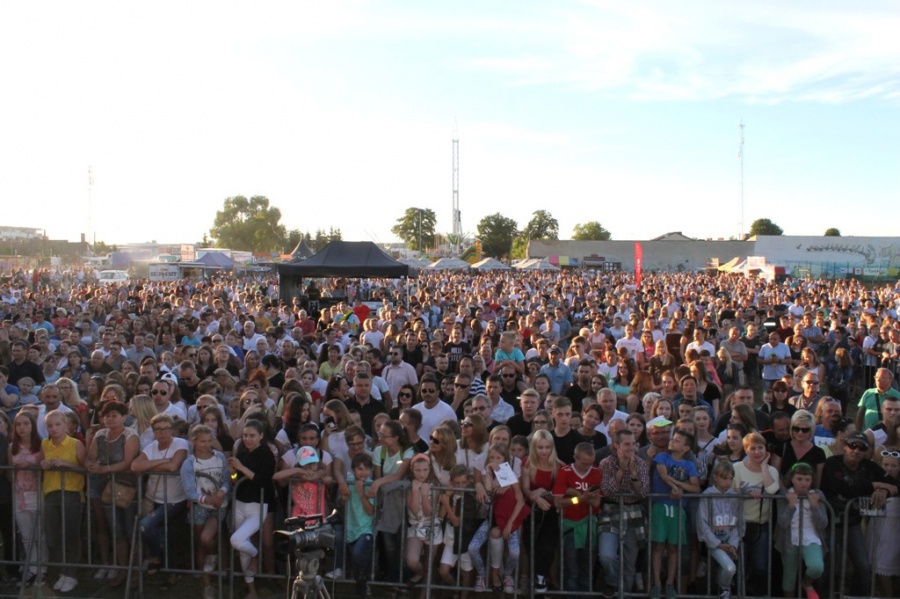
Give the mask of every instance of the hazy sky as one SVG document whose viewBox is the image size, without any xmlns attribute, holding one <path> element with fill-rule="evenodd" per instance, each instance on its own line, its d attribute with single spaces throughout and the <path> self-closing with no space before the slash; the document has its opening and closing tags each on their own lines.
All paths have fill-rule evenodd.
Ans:
<svg viewBox="0 0 900 599">
<path fill-rule="evenodd" d="M 758 217 L 771 218 L 789 234 L 818 234 L 835 225 L 846 235 L 893 235 L 900 183 L 900 8 L 895 1 L 777 1 L 393 2 L 5 2 L 0 5 L 0 184 L 2 224 L 45 228 L 49 237 L 75 240 L 92 225 L 98 240 L 114 243 L 146 241 L 193 242 L 201 238 L 228 195 L 266 195 L 282 212 L 285 226 L 307 231 L 339 225 L 346 239 L 390 241 L 390 228 L 409 206 L 434 209 L 441 233 L 451 231 L 451 165 L 454 125 L 460 141 L 460 201 L 464 231 L 474 233 L 481 217 L 498 211 L 525 225 L 533 211 L 546 208 L 558 219 L 562 239 L 580 222 L 599 220 L 618 239 L 647 239 L 675 229 L 695 237 L 726 237 L 740 233 L 739 121 L 745 121 L 744 230 Z M 89 210 L 88 166 L 94 169 L 93 208 Z"/>
</svg>

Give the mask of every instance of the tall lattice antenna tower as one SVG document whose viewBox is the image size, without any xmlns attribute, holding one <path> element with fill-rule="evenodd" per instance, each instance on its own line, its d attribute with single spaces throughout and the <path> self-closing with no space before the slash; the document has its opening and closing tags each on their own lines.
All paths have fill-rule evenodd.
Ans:
<svg viewBox="0 0 900 599">
<path fill-rule="evenodd" d="M 458 251 L 463 242 L 462 235 L 461 214 L 459 206 L 459 147 L 458 132 L 456 124 L 454 126 L 454 135 L 452 143 L 452 225 L 453 243 Z"/>
<path fill-rule="evenodd" d="M 744 126 L 742 118 L 739 124 L 739 133 L 740 131 L 738 156 L 740 165 L 740 240 L 744 239 L 745 224 L 744 217 Z"/>
<path fill-rule="evenodd" d="M 88 215 L 88 232 L 87 239 L 92 248 L 96 241 L 92 229 L 92 193 L 94 180 L 92 170 L 92 166 L 89 166 L 88 173 L 89 180 L 88 181 L 89 188 L 88 189 L 89 194 L 88 195 L 89 204 Z"/>
</svg>

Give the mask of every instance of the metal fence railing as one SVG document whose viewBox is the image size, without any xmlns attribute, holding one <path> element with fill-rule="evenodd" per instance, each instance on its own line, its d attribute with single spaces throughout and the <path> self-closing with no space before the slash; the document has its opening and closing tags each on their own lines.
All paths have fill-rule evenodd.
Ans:
<svg viewBox="0 0 900 599">
<path fill-rule="evenodd" d="M 37 494 L 33 534 L 19 534 L 19 522 L 29 522 L 13 511 L 10 521 L 0 523 L 11 530 L 14 538 L 31 540 L 27 548 L 16 542 L 0 565 L 25 571 L 72 571 L 84 581 L 70 596 L 79 596 L 80 588 L 90 594 L 92 587 L 88 580 L 101 568 L 113 572 L 125 597 L 145 593 L 151 574 L 143 563 L 146 555 L 143 539 L 152 524 L 165 540 L 159 570 L 165 575 L 182 575 L 186 585 L 194 577 L 207 576 L 218 599 L 242 593 L 242 570 L 237 552 L 231 549 L 228 534 L 235 532 L 235 516 L 217 518 L 218 562 L 211 570 L 197 560 L 198 535 L 187 515 L 199 506 L 187 505 L 183 511 L 160 510 L 160 504 L 147 505 L 143 485 L 137 485 L 130 500 L 102 507 L 107 529 L 97 525 L 91 503 L 102 502 L 102 489 L 93 488 L 90 475 L 84 488 L 66 490 L 63 476 L 63 497 L 47 497 Z M 523 557 L 511 575 L 515 585 L 512 595 L 533 597 L 535 565 L 548 573 L 556 586 L 545 593 L 554 596 L 593 596 L 601 590 L 600 525 L 603 514 L 590 509 L 586 526 L 587 533 L 581 552 L 566 551 L 571 523 L 563 522 L 563 511 L 557 508 L 548 514 L 533 511 L 519 532 Z M 372 559 L 368 571 L 351 577 L 342 524 L 336 524 L 336 545 L 319 567 L 318 576 L 328 570 L 342 569 L 345 575 L 329 582 L 333 596 L 339 585 L 365 578 L 370 586 L 391 590 L 408 587 L 406 497 L 408 482 L 382 486 L 376 501 Z M 863 510 L 856 525 L 857 500 L 851 500 L 839 521 L 827 501 L 828 525 L 821 540 L 826 562 L 825 572 L 815 584 L 821 597 L 875 596 L 876 578 L 875 567 L 859 572 L 866 564 L 859 559 L 873 554 L 883 516 L 878 510 Z M 605 500 L 618 505 L 616 520 L 604 522 L 618 532 L 614 540 L 619 558 L 614 580 L 601 580 L 619 598 L 647 596 L 653 578 L 650 536 L 630 535 L 633 526 L 652 531 L 655 516 L 652 504 L 668 497 L 654 496 L 637 501 L 634 497 L 623 496 Z M 779 510 L 784 510 L 784 496 L 728 495 L 736 501 L 770 502 L 769 519 L 761 523 L 744 522 L 743 509 L 736 525 L 743 529 L 753 529 L 766 538 L 765 572 L 753 574 L 749 564 L 753 540 L 744 535 L 735 565 L 735 597 L 768 597 L 780 595 L 784 561 L 772 550 L 775 537 L 786 533 L 779 528 Z M 684 535 L 688 542 L 675 545 L 677 569 L 675 583 L 681 597 L 718 597 L 714 574 L 719 567 L 711 552 L 705 552 L 705 574 L 698 576 L 691 563 L 692 546 L 696 551 L 696 524 L 699 510 L 709 509 L 708 520 L 715 521 L 710 494 L 684 494 L 683 517 L 677 518 L 678 536 Z M 280 529 L 285 515 L 296 515 L 290 491 L 281 494 L 274 513 L 257 512 L 259 533 L 251 539 L 259 551 L 254 576 L 290 594 L 295 574 L 292 553 L 281 553 L 265 531 L 268 518 Z M 472 563 L 461 558 L 470 548 L 462 543 L 462 526 L 448 555 L 437 543 L 423 545 L 424 579 L 408 590 L 418 592 L 471 590 L 472 583 L 466 570 Z M 478 502 L 461 498 L 476 491 L 466 488 L 432 487 L 433 526 L 447 532 L 447 517 L 441 517 L 442 496 L 457 496 L 459 518 L 465 523 L 484 515 L 488 532 L 493 526 L 492 513 L 478 514 Z M 572 559 L 586 560 L 587 589 L 572 589 Z M 23 579 L 14 590 L 10 588 L 0 594 L 24 596 L 30 592 Z M 110 563 L 101 563 L 97 557 L 102 541 L 110 547 Z M 548 517 L 555 520 L 555 546 L 547 546 Z M 80 515 L 78 544 L 71 538 L 72 518 Z M 327 498 L 322 515 L 337 503 L 328 488 L 321 489 Z M 795 592 L 799 592 L 804 566 L 798 558 Z M 490 542 L 484 542 L 485 568 L 490 576 Z M 644 583 L 626 588 L 626 570 Z M 628 508 L 640 507 L 640 519 L 627 519 Z M 76 557 L 64 552 L 64 561 L 50 558 L 60 554 L 61 545 L 69 552 L 79 550 Z M 35 468 L 39 490 L 48 471 Z M 128 554 L 121 555 L 122 544 L 114 540 L 128 539 Z M 799 509 L 801 532 L 809 510 Z M 13 478 L 21 469 L 9 468 L 1 474 Z M 237 486 L 230 492 L 229 507 L 234 507 Z M 41 537 L 50 545 L 50 552 L 41 551 Z M 637 554 L 633 564 L 620 556 Z M 287 480 L 287 490 L 302 480 Z M 148 519 L 151 507 L 161 517 Z M 504 543 L 503 555 L 509 557 L 509 546 Z M 179 474 L 151 473 L 164 478 Z M 113 486 L 121 482 L 118 477 L 112 476 Z M 53 531 L 46 528 L 47 521 L 54 523 Z M 166 490 L 162 503 L 169 504 Z M 393 526 L 383 525 L 393 517 Z"/>
</svg>

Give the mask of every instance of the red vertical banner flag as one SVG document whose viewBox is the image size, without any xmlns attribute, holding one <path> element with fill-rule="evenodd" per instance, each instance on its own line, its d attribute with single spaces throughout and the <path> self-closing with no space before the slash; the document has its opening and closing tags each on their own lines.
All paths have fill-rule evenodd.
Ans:
<svg viewBox="0 0 900 599">
<path fill-rule="evenodd" d="M 642 246 L 640 242 L 635 242 L 635 256 L 634 260 L 635 266 L 635 283 L 636 287 L 640 287 L 641 283 L 642 275 L 642 262 L 643 258 L 642 253 Z"/>
</svg>

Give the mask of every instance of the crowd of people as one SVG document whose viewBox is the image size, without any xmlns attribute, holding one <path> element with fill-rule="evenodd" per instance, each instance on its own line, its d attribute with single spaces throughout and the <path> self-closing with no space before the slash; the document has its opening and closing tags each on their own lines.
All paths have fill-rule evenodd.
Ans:
<svg viewBox="0 0 900 599">
<path fill-rule="evenodd" d="M 196 550 L 183 565 L 201 572 L 205 597 L 216 596 L 213 577 L 225 563 L 222 544 L 237 552 L 249 597 L 256 595 L 256 573 L 276 573 L 274 534 L 285 516 L 344 514 L 330 577 L 355 580 L 358 594 L 366 597 L 373 558 L 381 578 L 418 592 L 433 566 L 434 581 L 473 592 L 644 592 L 654 599 L 701 591 L 727 599 L 736 591 L 789 596 L 837 593 L 824 575 L 828 548 L 848 550 L 835 561 L 853 594 L 898 596 L 900 569 L 900 383 L 900 285 L 867 288 L 855 280 L 770 282 L 750 278 L 693 274 L 645 274 L 638 285 L 630 274 L 573 270 L 559 273 L 425 274 L 414 280 L 319 281 L 320 314 L 308 314 L 299 300 L 280 301 L 276 281 L 255 278 L 97 287 L 88 276 L 43 276 L 14 272 L 0 282 L 0 461 L 11 476 L 0 481 L 0 515 L 6 559 L 18 545 L 24 581 L 66 593 L 76 588 L 80 562 L 98 565 L 92 576 L 116 587 L 125 584 L 131 544 L 141 542 L 146 576 L 160 575 L 162 588 L 174 584 L 173 530 L 188 522 Z M 93 517 L 91 556 L 81 541 L 87 513 Z"/>
</svg>

